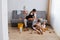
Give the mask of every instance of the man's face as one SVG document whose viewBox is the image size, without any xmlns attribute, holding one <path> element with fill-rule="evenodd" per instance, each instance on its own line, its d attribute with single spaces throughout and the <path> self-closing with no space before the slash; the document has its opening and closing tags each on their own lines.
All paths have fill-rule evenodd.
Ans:
<svg viewBox="0 0 60 40">
<path fill-rule="evenodd" d="M 33 12 L 33 13 L 37 13 L 35 12 L 37 11 Z"/>
</svg>

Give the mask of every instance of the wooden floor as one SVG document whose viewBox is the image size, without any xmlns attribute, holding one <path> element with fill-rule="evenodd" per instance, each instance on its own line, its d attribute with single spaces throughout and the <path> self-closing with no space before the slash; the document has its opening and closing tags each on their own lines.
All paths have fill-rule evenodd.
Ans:
<svg viewBox="0 0 60 40">
<path fill-rule="evenodd" d="M 20 34 L 19 30 L 15 27 L 12 28 L 11 26 L 8 27 L 9 31 L 9 40 L 60 40 L 53 30 L 52 29 L 48 29 L 50 30 L 43 33 L 45 34 L 41 35 L 40 35 L 34 32 L 31 34 L 30 35 L 30 30 L 28 31 L 24 31 L 21 33 Z"/>
</svg>

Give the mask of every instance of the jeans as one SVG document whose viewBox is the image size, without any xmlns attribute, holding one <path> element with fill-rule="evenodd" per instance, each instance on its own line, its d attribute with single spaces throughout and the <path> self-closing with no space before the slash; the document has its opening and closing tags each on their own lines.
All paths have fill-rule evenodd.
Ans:
<svg viewBox="0 0 60 40">
<path fill-rule="evenodd" d="M 25 27 L 27 27 L 27 21 L 29 20 L 25 19 L 24 20 Z M 34 20 L 32 26 L 32 28 L 35 23 L 36 25 L 37 20 Z"/>
</svg>

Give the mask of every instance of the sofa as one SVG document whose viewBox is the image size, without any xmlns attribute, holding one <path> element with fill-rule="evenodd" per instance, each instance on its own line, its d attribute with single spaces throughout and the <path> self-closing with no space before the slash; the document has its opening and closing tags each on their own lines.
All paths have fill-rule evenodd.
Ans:
<svg viewBox="0 0 60 40">
<path fill-rule="evenodd" d="M 24 18 L 23 11 L 19 10 L 21 11 L 17 10 L 13 10 L 12 12 L 12 16 L 11 25 L 13 27 L 17 27 L 19 22 L 22 23 L 24 23 Z M 45 19 L 46 19 L 46 13 L 47 15 L 46 11 L 37 11 L 37 18 L 41 18 L 41 17 Z M 20 16 L 23 20 L 19 20 Z"/>
</svg>

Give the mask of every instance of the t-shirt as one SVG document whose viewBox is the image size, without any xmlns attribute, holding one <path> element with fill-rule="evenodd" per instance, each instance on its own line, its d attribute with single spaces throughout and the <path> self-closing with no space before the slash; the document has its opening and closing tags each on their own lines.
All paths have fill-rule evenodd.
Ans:
<svg viewBox="0 0 60 40">
<path fill-rule="evenodd" d="M 47 25 L 42 25 L 42 28 L 45 28 L 46 26 Z"/>
<path fill-rule="evenodd" d="M 29 18 L 33 18 L 34 17 L 34 13 L 30 13 L 29 16 Z"/>
<path fill-rule="evenodd" d="M 35 17 L 34 16 L 34 14 L 30 13 L 27 17 L 26 15 L 26 19 L 31 18 Z"/>
<path fill-rule="evenodd" d="M 30 13 L 27 17 L 26 15 L 26 19 L 35 17 L 34 22 L 36 19 L 36 13 Z"/>
<path fill-rule="evenodd" d="M 40 22 L 36 24 L 39 26 L 42 24 Z"/>
</svg>

